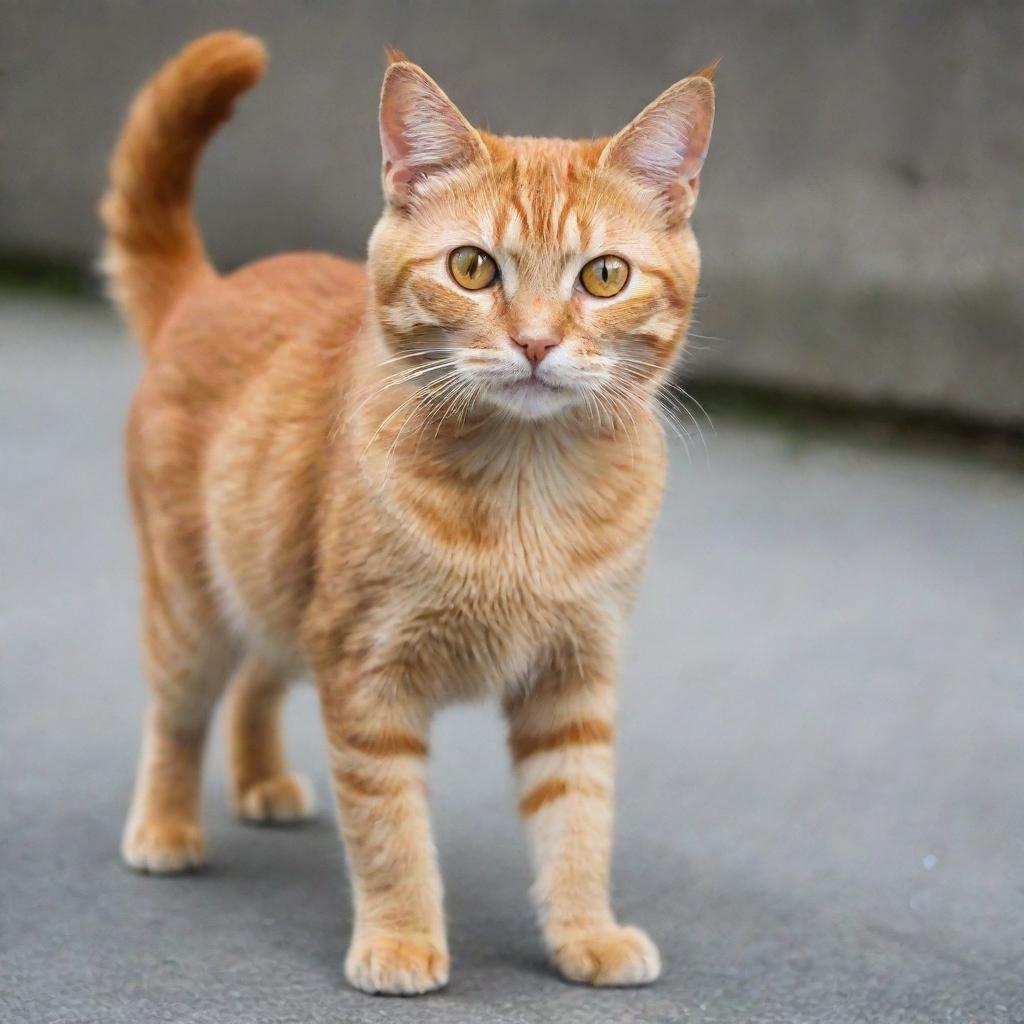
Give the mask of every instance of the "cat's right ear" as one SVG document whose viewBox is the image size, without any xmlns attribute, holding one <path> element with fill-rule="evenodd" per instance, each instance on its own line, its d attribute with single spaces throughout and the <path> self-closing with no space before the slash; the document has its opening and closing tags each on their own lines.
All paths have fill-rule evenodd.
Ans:
<svg viewBox="0 0 1024 1024">
<path fill-rule="evenodd" d="M 418 66 L 404 59 L 390 64 L 385 75 L 381 96 L 379 125 L 383 156 L 383 181 L 386 197 L 393 206 L 402 207 L 407 205 L 420 185 L 433 175 L 454 169 L 486 157 L 486 151 L 479 135 L 436 83 Z"/>
</svg>

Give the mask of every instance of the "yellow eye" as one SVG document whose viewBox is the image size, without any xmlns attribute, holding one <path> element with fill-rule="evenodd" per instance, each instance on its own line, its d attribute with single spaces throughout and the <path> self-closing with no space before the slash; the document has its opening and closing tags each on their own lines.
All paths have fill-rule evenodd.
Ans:
<svg viewBox="0 0 1024 1024">
<path fill-rule="evenodd" d="M 463 246 L 454 250 L 449 257 L 449 269 L 452 276 L 461 287 L 470 290 L 480 290 L 492 284 L 497 279 L 497 267 L 493 257 L 475 246 Z"/>
<path fill-rule="evenodd" d="M 612 255 L 602 255 L 592 260 L 585 265 L 580 274 L 580 281 L 584 289 L 593 296 L 603 298 L 612 297 L 622 290 L 629 278 L 629 266 L 623 259 Z"/>
</svg>

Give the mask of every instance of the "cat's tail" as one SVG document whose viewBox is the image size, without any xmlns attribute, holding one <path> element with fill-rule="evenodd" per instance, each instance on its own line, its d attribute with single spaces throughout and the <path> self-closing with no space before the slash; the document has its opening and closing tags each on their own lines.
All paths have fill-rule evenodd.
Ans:
<svg viewBox="0 0 1024 1024">
<path fill-rule="evenodd" d="M 147 348 L 167 315 L 186 289 L 214 274 L 192 215 L 192 190 L 199 157 L 210 136 L 230 115 L 236 97 L 259 81 L 267 61 L 264 46 L 258 39 L 236 32 L 219 32 L 199 38 L 170 60 L 138 94 L 130 109 L 110 166 L 111 185 L 100 206 L 100 216 L 108 231 L 103 262 L 111 293 L 134 329 L 143 347 Z"/>
</svg>

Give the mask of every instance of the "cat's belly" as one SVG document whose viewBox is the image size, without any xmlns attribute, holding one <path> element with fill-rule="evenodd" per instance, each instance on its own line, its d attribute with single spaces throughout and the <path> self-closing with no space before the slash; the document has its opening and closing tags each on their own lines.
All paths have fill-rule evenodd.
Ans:
<svg viewBox="0 0 1024 1024">
<path fill-rule="evenodd" d="M 282 572 L 276 559 L 264 564 L 265 554 L 257 547 L 244 552 L 237 538 L 227 542 L 225 537 L 211 534 L 207 547 L 207 574 L 225 624 L 234 637 L 247 648 L 297 671 L 303 659 L 298 638 L 298 626 L 300 619 L 298 598 L 306 589 L 297 566 Z"/>
<path fill-rule="evenodd" d="M 316 479 L 310 470 L 311 456 L 294 457 L 287 447 L 290 440 L 285 431 L 278 431 L 262 453 L 254 452 L 243 422 L 228 429 L 211 450 L 205 484 L 206 553 L 207 573 L 228 626 L 246 642 L 295 655 L 299 648 L 299 629 L 314 586 L 316 493 Z"/>
</svg>

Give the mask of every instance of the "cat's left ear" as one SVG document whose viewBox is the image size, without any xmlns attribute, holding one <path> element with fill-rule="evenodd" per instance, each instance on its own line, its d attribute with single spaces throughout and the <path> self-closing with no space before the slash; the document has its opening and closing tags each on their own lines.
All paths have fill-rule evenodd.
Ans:
<svg viewBox="0 0 1024 1024">
<path fill-rule="evenodd" d="M 452 170 L 487 156 L 482 140 L 451 100 L 423 70 L 396 52 L 388 54 L 391 61 L 384 78 L 380 107 L 380 133 L 383 155 L 383 179 L 386 196 L 393 206 L 406 206 L 419 186 L 433 175 Z"/>
<path fill-rule="evenodd" d="M 694 208 L 699 190 L 700 174 L 708 149 L 714 116 L 715 96 L 711 79 L 715 64 L 703 71 L 673 85 L 649 105 L 628 125 L 610 140 L 601 157 L 600 166 L 621 170 L 633 178 L 635 182 L 652 193 L 673 226 L 688 219 Z"/>
</svg>

